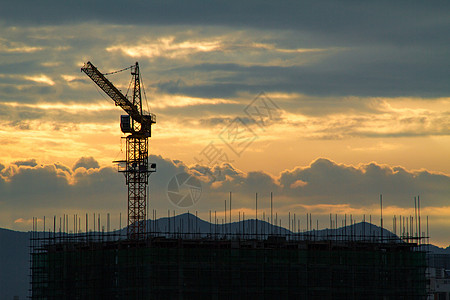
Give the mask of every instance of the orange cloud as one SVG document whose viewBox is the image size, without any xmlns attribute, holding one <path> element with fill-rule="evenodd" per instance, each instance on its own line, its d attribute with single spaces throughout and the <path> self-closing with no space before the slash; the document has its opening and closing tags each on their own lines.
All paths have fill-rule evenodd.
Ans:
<svg viewBox="0 0 450 300">
<path fill-rule="evenodd" d="M 290 188 L 303 187 L 307 185 L 308 183 L 302 180 L 298 180 L 296 181 L 290 185 Z"/>
<path fill-rule="evenodd" d="M 13 223 L 18 224 L 29 225 L 33 223 L 33 220 L 33 219 L 29 219 L 19 218 L 13 221 L 15 222 Z M 34 221 L 40 223 L 44 222 L 43 221 L 43 219 L 37 218 L 38 219 L 34 219 Z"/>
</svg>

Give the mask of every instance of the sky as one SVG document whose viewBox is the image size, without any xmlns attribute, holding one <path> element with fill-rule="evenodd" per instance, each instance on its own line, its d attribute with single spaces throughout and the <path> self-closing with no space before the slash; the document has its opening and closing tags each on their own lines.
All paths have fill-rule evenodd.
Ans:
<svg viewBox="0 0 450 300">
<path fill-rule="evenodd" d="M 125 158 L 125 145 L 119 122 L 122 111 L 79 70 L 89 60 L 104 73 L 121 69 L 139 62 L 144 88 L 144 108 L 157 116 L 150 141 L 150 160 L 157 163 L 157 172 L 150 176 L 151 212 L 155 209 L 158 217 L 167 216 L 167 211 L 196 212 L 207 221 L 210 209 L 223 215 L 224 201 L 233 193 L 233 222 L 241 212 L 255 217 L 255 192 L 258 196 L 259 218 L 268 217 L 271 191 L 274 196 L 274 209 L 287 226 L 289 212 L 297 214 L 303 223 L 307 212 L 317 219 L 321 228 L 329 227 L 329 214 L 338 214 L 340 221 L 351 214 L 356 221 L 371 217 L 375 224 L 380 225 L 380 193 L 383 197 L 384 226 L 392 230 L 392 217 L 414 215 L 414 197 L 420 196 L 422 225 L 429 216 L 430 242 L 445 247 L 450 244 L 450 48 L 450 3 L 446 1 L 253 1 L 82 1 L 70 2 L 51 0 L 29 2 L 20 0 L 0 2 L 0 227 L 18 230 L 30 230 L 32 217 L 39 217 L 41 226 L 44 217 L 111 213 L 114 226 L 119 227 L 119 213 L 126 215 L 127 192 L 124 179 L 112 161 Z M 169 181 L 180 172 L 190 174 L 200 181 L 201 193 L 192 206 L 174 205 L 168 195 Z M 129 71 L 107 76 L 123 92 L 127 91 L 131 77 Z"/>
</svg>

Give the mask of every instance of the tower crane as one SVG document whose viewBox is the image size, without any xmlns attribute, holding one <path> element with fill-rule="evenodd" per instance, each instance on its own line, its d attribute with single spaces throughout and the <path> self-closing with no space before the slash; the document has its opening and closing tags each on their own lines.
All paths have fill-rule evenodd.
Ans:
<svg viewBox="0 0 450 300">
<path fill-rule="evenodd" d="M 131 69 L 132 81 L 132 96 L 126 96 L 118 89 L 105 77 L 106 73 L 102 74 L 89 60 L 81 69 L 88 77 L 114 101 L 116 106 L 120 106 L 128 115 L 121 115 L 121 128 L 122 132 L 128 134 L 126 137 L 126 160 L 122 161 L 118 161 L 118 163 L 124 163 L 124 168 L 118 170 L 123 172 L 125 176 L 128 189 L 128 216 L 127 237 L 132 240 L 142 239 L 146 232 L 147 188 L 150 174 L 156 171 L 156 164 L 148 162 L 148 138 L 151 137 L 151 126 L 156 123 L 156 116 L 151 113 L 144 113 L 142 108 L 141 93 L 141 81 L 138 61 L 132 66 L 119 71 Z"/>
</svg>

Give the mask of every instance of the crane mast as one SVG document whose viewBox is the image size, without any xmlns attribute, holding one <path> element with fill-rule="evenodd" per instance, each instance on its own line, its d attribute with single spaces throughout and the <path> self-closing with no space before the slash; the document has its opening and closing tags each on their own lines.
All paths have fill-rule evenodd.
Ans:
<svg viewBox="0 0 450 300">
<path fill-rule="evenodd" d="M 130 240 L 142 239 L 147 231 L 146 224 L 147 198 L 148 197 L 147 190 L 150 174 L 156 171 L 156 165 L 148 162 L 148 139 L 151 135 L 151 125 L 156 123 L 156 116 L 150 113 L 144 114 L 142 109 L 141 88 L 141 82 L 138 62 L 133 66 L 130 67 L 131 71 L 133 88 L 131 99 L 121 93 L 91 62 L 88 62 L 80 69 L 115 102 L 116 106 L 120 106 L 128 115 L 121 115 L 121 131 L 130 134 L 126 136 L 126 160 L 118 162 L 126 165 L 118 171 L 124 173 L 128 190 L 128 218 L 127 235 Z"/>
</svg>

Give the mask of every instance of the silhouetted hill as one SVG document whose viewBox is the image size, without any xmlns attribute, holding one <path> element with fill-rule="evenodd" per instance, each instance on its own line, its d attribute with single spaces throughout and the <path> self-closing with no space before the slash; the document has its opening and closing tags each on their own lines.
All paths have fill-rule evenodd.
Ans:
<svg viewBox="0 0 450 300">
<path fill-rule="evenodd" d="M 26 232 L 19 232 L 0 228 L 0 299 L 13 299 L 14 296 L 19 296 L 19 299 L 24 299 L 28 296 L 29 278 L 29 240 L 30 234 Z"/>
<path fill-rule="evenodd" d="M 257 232 L 258 236 L 263 237 L 274 234 L 288 235 L 292 237 L 314 237 L 318 239 L 327 239 L 331 237 L 348 237 L 354 240 L 379 241 L 381 238 L 394 240 L 399 238 L 387 229 L 381 230 L 380 227 L 367 222 L 362 222 L 334 229 L 308 230 L 310 231 L 294 232 L 283 227 L 272 225 L 266 221 L 251 219 L 243 221 L 222 224 L 222 217 L 218 223 L 214 223 L 214 216 L 212 216 L 211 223 L 203 220 L 191 214 L 186 213 L 168 218 L 161 218 L 157 220 L 148 220 L 147 225 L 150 231 L 162 232 L 171 234 L 176 233 L 201 236 L 205 236 L 211 233 L 217 235 L 242 234 L 250 237 Z M 126 228 L 122 230 L 122 234 L 126 236 Z"/>
</svg>

